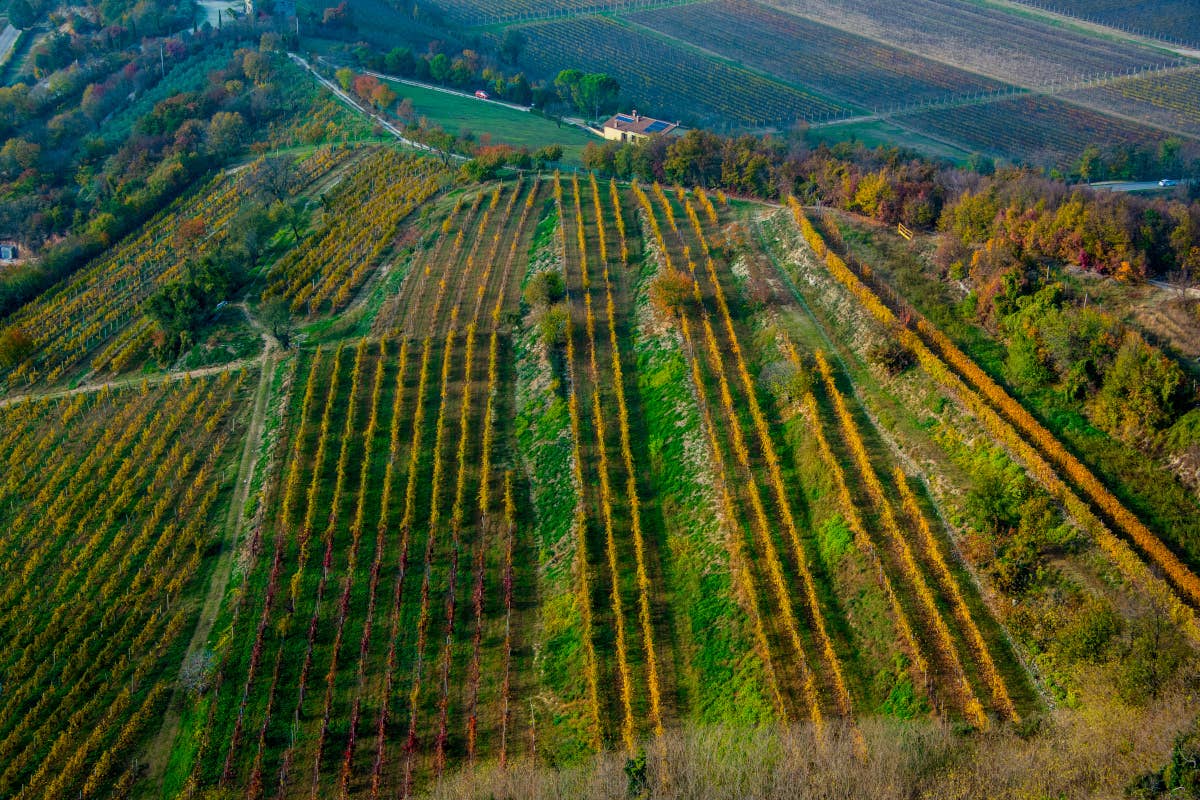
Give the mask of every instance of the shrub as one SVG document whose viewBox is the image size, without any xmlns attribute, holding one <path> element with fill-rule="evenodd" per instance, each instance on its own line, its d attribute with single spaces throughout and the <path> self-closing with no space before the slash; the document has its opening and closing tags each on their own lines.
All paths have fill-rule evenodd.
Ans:
<svg viewBox="0 0 1200 800">
<path fill-rule="evenodd" d="M 542 309 L 561 301 L 565 295 L 565 284 L 561 273 L 554 270 L 546 270 L 536 274 L 529 280 L 525 290 L 524 297 L 528 305 L 536 309 Z"/>
<path fill-rule="evenodd" d="M 868 352 L 868 358 L 875 364 L 881 367 L 889 376 L 895 376 L 905 371 L 915 364 L 915 355 L 901 343 L 893 339 L 888 339 L 872 346 Z"/>
</svg>

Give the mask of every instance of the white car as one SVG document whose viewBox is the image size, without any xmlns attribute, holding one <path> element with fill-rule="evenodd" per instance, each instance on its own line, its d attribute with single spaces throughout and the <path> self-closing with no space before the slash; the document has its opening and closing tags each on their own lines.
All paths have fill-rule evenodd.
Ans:
<svg viewBox="0 0 1200 800">
<path fill-rule="evenodd" d="M 1161 187 L 1170 187 L 1178 185 L 1178 180 L 1174 179 L 1169 179 L 1165 178 L 1158 181 L 1158 185 Z"/>
</svg>

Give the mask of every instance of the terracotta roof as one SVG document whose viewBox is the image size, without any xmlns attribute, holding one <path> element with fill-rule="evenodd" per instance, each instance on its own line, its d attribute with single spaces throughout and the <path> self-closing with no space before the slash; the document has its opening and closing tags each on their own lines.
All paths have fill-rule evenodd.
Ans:
<svg viewBox="0 0 1200 800">
<path fill-rule="evenodd" d="M 641 115 L 633 114 L 616 114 L 604 123 L 604 128 L 612 128 L 624 132 L 646 135 L 667 133 L 678 127 L 677 123 L 663 121 Z"/>
</svg>

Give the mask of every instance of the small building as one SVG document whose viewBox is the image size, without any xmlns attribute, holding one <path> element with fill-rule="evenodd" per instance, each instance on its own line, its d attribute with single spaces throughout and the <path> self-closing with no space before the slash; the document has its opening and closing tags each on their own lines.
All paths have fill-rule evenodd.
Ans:
<svg viewBox="0 0 1200 800">
<path fill-rule="evenodd" d="M 672 134 L 679 129 L 678 123 L 668 122 L 640 115 L 635 109 L 631 114 L 618 113 L 605 122 L 603 126 L 604 138 L 608 140 L 624 142 L 645 140 L 653 136 Z"/>
<path fill-rule="evenodd" d="M 14 262 L 20 260 L 20 253 L 18 244 L 14 241 L 10 240 L 0 240 L 0 262 Z"/>
</svg>

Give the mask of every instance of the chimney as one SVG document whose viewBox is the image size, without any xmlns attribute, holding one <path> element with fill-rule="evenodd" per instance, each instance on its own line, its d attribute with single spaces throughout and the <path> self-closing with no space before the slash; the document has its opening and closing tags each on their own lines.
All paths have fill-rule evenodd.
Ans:
<svg viewBox="0 0 1200 800">
<path fill-rule="evenodd" d="M 635 108 L 633 111 L 633 117 L 635 122 L 639 121 L 639 116 L 638 112 Z"/>
</svg>

